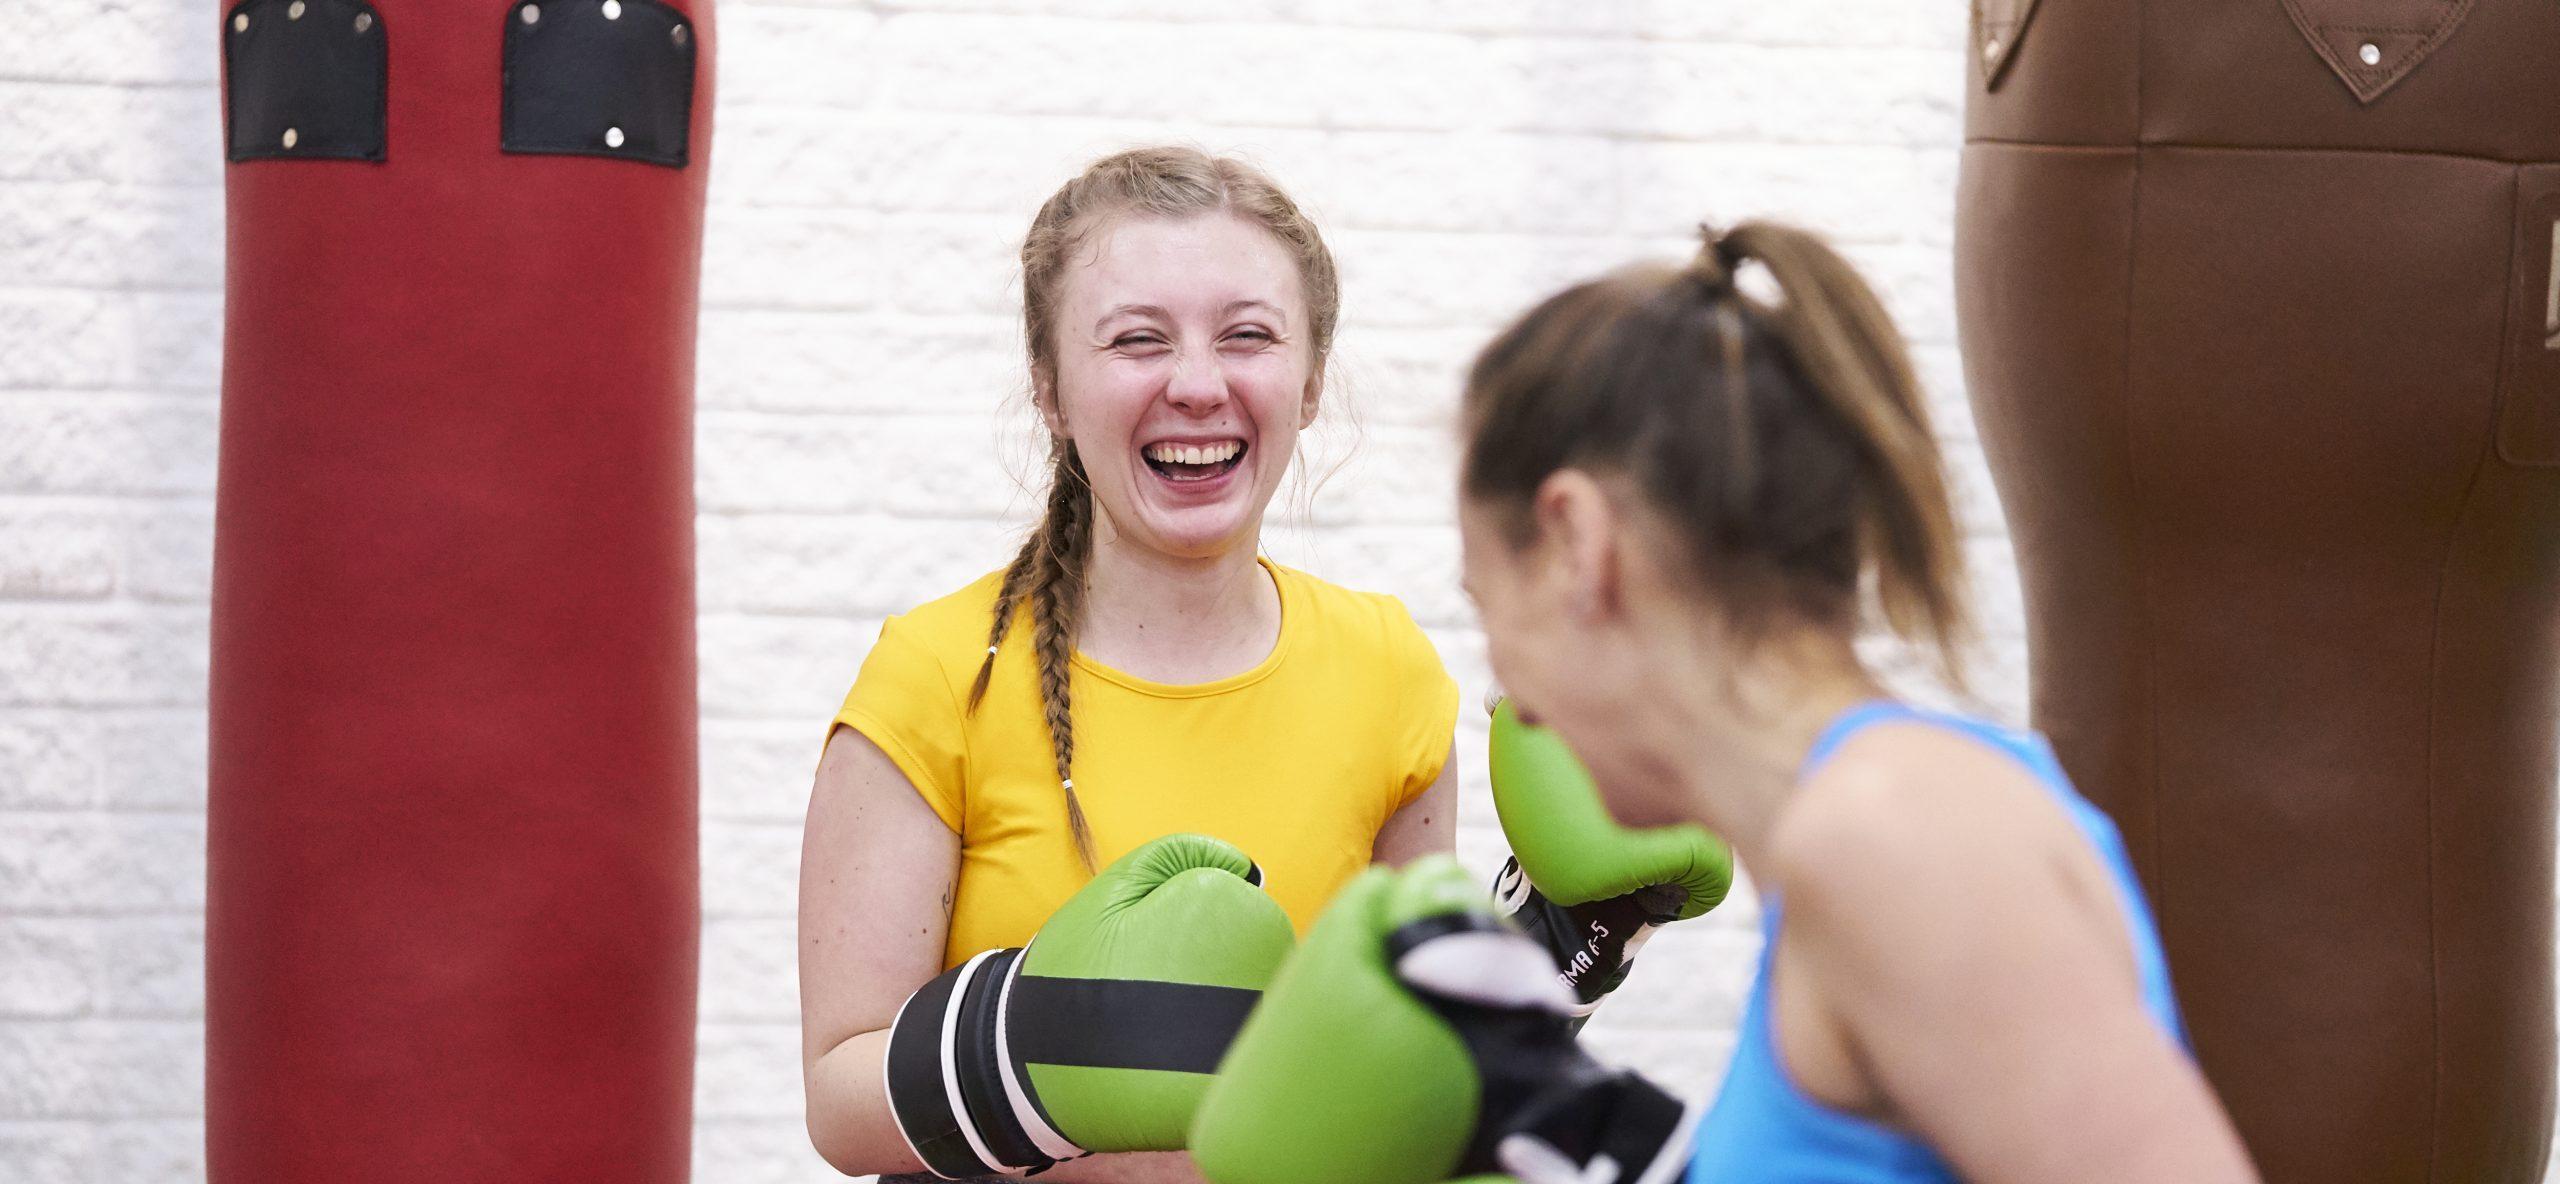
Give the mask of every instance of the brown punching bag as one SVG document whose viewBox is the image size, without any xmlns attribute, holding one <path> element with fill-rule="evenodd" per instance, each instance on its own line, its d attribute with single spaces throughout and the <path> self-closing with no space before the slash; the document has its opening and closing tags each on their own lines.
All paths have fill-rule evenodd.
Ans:
<svg viewBox="0 0 2560 1184">
<path fill-rule="evenodd" d="M 213 594 L 206 1027 L 206 1155 L 213 1184 L 681 1183 L 688 1175 L 698 910 L 691 450 L 693 346 L 710 107 L 711 0 L 235 0 L 221 11 L 227 212 L 226 323 Z"/>
<path fill-rule="evenodd" d="M 2560 4 L 2524 0 L 1975 0 L 1958 234 L 1959 313 L 1968 383 L 2019 555 L 2027 601 L 2033 715 L 2078 783 L 2119 821 L 2157 910 L 2196 1054 L 2274 1184 L 2503 1184 L 2542 1180 L 2552 1115 L 2555 664 L 2560 664 L 2560 125 Z"/>
</svg>

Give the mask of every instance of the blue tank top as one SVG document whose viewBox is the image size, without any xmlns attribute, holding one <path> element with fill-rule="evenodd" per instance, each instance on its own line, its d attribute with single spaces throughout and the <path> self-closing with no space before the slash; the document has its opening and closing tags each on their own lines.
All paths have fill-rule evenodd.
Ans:
<svg viewBox="0 0 2560 1184">
<path fill-rule="evenodd" d="M 1770 1026 L 1769 973 L 1781 923 L 1779 901 L 1763 900 L 1764 945 L 1727 1074 L 1715 1101 L 1697 1127 L 1687 1184 L 1953 1184 L 1959 1178 L 1934 1150 L 1910 1134 L 1824 1106 L 1800 1091 L 1777 1059 Z M 2153 918 L 2111 820 L 2074 790 L 2041 735 L 1880 699 L 1850 708 L 1831 723 L 1811 748 L 1798 779 L 1808 776 L 1858 731 L 1881 722 L 1919 722 L 1958 733 L 2011 756 L 2025 766 L 2053 794 L 2104 861 L 2120 890 L 2147 1010 L 2183 1047 L 2185 1036 Z"/>
</svg>

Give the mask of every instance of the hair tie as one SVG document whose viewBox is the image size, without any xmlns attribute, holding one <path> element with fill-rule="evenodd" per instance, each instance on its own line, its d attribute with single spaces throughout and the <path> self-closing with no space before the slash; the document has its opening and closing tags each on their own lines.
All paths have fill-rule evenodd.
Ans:
<svg viewBox="0 0 2560 1184">
<path fill-rule="evenodd" d="M 1702 241 L 1698 252 L 1687 269 L 1688 274 L 1695 278 L 1711 297 L 1736 292 L 1735 274 L 1748 255 L 1729 234 L 1718 231 L 1711 223 L 1699 223 L 1698 232 Z"/>
</svg>

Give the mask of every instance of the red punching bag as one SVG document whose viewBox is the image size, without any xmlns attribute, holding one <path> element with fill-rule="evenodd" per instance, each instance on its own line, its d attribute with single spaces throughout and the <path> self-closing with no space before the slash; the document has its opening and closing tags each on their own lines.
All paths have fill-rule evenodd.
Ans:
<svg viewBox="0 0 2560 1184">
<path fill-rule="evenodd" d="M 688 1172 L 698 913 L 690 402 L 713 59 L 711 0 L 244 0 L 222 12 L 228 264 L 212 627 L 206 1069 L 208 1166 L 215 1183 L 683 1180 Z"/>
<path fill-rule="evenodd" d="M 2020 557 L 2031 647 L 2033 716 L 2078 784 L 2117 818 L 2152 897 L 2195 1049 L 2271 1184 L 2526 1184 L 2543 1179 L 2553 1108 L 2553 789 L 2560 702 L 2560 46 L 2560 5 L 2532 0 L 1976 0 L 1956 257 L 1968 381 Z"/>
</svg>

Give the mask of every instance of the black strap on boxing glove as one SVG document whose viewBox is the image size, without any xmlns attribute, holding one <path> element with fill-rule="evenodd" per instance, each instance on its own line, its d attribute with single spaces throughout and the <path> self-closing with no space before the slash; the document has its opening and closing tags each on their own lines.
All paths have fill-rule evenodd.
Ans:
<svg viewBox="0 0 2560 1184">
<path fill-rule="evenodd" d="M 1460 1161 L 1459 1174 L 1508 1172 L 1527 1184 L 1673 1184 L 1685 1169 L 1697 1111 L 1633 1072 L 1604 1065 L 1581 1048 L 1574 1033 L 1580 1022 L 1563 992 L 1522 967 L 1542 961 L 1545 953 L 1519 933 L 1479 914 L 1449 914 L 1418 921 L 1388 935 L 1388 956 L 1400 982 L 1451 1025 L 1468 1049 L 1480 1077 L 1478 1125 Z"/>
<path fill-rule="evenodd" d="M 1659 926 L 1678 920 L 1687 895 L 1679 885 L 1658 885 L 1617 897 L 1570 906 L 1555 903 L 1538 890 L 1521 870 L 1517 858 L 1508 858 L 1496 878 L 1492 894 L 1497 905 L 1520 930 L 1547 950 L 1562 982 L 1574 995 L 1573 1027 L 1578 1030 L 1608 993 L 1623 985 L 1637 951 Z"/>
</svg>

